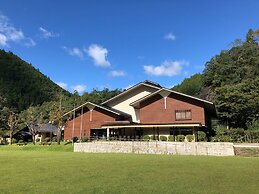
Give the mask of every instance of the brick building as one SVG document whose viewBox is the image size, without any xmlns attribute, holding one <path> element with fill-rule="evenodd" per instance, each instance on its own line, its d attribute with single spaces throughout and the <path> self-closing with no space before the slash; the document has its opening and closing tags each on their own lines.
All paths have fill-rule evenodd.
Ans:
<svg viewBox="0 0 259 194">
<path fill-rule="evenodd" d="M 127 136 L 133 137 L 135 138 L 147 135 L 159 138 L 160 135 L 169 136 L 167 135 L 190 134 L 196 135 L 198 130 L 202 130 L 209 129 L 211 124 L 211 118 L 216 115 L 215 107 L 213 103 L 208 101 L 184 94 L 162 87 L 158 84 L 148 81 L 144 81 L 126 90 L 120 94 L 106 101 L 99 105 L 91 102 L 87 102 L 67 113 L 71 115 L 71 119 L 66 124 L 64 131 L 64 139 L 69 140 L 73 137 L 83 138 L 84 136 L 98 138 L 96 137 Z"/>
</svg>

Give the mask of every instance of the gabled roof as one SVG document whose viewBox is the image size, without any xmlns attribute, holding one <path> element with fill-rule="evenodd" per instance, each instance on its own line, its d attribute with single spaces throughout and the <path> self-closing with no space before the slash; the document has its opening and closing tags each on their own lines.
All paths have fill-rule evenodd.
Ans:
<svg viewBox="0 0 259 194">
<path fill-rule="evenodd" d="M 145 86 L 153 88 L 158 90 L 162 88 L 160 85 L 154 82 L 149 81 L 147 80 L 144 81 L 139 83 L 129 88 L 116 96 L 112 97 L 114 98 L 109 99 L 106 101 L 100 104 L 103 105 L 107 104 L 107 103 L 112 101 L 128 93 L 137 88 L 141 86 Z"/>
<path fill-rule="evenodd" d="M 139 106 L 139 103 L 145 101 L 145 100 L 150 98 L 151 97 L 164 91 L 171 93 L 177 94 L 189 98 L 202 102 L 206 104 L 214 106 L 214 104 L 212 102 L 208 101 L 195 97 L 188 95 L 178 92 L 176 92 L 176 91 L 165 88 L 162 88 L 157 91 L 150 94 L 139 99 L 135 101 L 130 104 L 131 106 L 135 107 Z"/>
<path fill-rule="evenodd" d="M 122 112 L 115 109 L 113 109 L 103 106 L 97 104 L 92 102 L 87 102 L 83 104 L 64 114 L 63 116 L 65 116 L 72 112 L 79 110 L 83 107 L 87 106 L 88 105 L 95 107 L 98 107 L 99 108 L 107 111 L 117 115 L 125 115 L 123 114 L 127 115 L 127 114 Z"/>
</svg>

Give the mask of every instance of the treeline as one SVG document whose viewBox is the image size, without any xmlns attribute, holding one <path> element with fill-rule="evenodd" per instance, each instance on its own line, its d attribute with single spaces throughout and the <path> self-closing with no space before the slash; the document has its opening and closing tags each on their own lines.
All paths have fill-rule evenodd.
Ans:
<svg viewBox="0 0 259 194">
<path fill-rule="evenodd" d="M 60 87 L 39 71 L 29 64 L 10 52 L 5 52 L 4 50 L 0 50 L 0 137 L 11 137 L 17 131 L 27 126 L 33 137 L 36 133 L 37 124 L 38 125 L 51 122 L 60 128 L 65 118 L 62 118 L 63 114 L 80 105 L 88 101 L 91 101 L 96 103 L 100 103 L 120 93 L 120 89 L 110 90 L 106 88 L 100 91 L 95 89 L 91 92 L 85 92 L 81 97 L 76 91 L 73 95 Z"/>
<path fill-rule="evenodd" d="M 31 65 L 21 59 L 17 56 L 10 52 L 5 52 L 4 50 L 0 50 L 0 95 L 6 99 L 6 106 L 17 110 L 18 112 L 26 109 L 32 105 L 39 105 L 47 101 L 51 101 L 58 93 L 62 93 L 69 96 L 69 92 L 63 89 L 56 84 L 38 70 Z"/>
<path fill-rule="evenodd" d="M 180 84 L 174 87 L 173 89 L 187 94 L 196 96 L 211 101 L 215 103 L 219 121 L 226 126 L 236 128 L 240 127 L 246 129 L 247 129 L 249 125 L 259 119 L 259 47 L 258 43 L 259 37 L 259 30 L 254 31 L 250 29 L 247 34 L 246 39 L 243 41 L 239 39 L 234 42 L 232 48 L 228 50 L 224 50 L 219 54 L 213 57 L 210 61 L 205 64 L 205 68 L 202 74 L 196 74 L 191 77 L 186 79 Z"/>
</svg>

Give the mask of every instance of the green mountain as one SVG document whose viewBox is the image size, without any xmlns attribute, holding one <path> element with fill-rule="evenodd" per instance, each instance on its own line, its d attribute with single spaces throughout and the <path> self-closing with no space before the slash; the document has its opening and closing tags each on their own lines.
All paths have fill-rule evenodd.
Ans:
<svg viewBox="0 0 259 194">
<path fill-rule="evenodd" d="M 66 95 L 71 95 L 67 91 L 63 89 L 56 84 L 38 70 L 31 65 L 21 59 L 17 56 L 10 52 L 5 52 L 4 50 L 0 50 L 0 94 L 1 98 L 5 99 L 5 104 L 7 107 L 14 108 L 19 111 L 25 110 L 27 108 L 32 105 L 40 105 L 44 102 L 53 100 L 57 94 L 61 92 Z"/>
<path fill-rule="evenodd" d="M 236 40 L 231 49 L 221 51 L 221 53 L 213 57 L 210 61 L 206 63 L 203 74 L 198 74 L 186 79 L 180 84 L 174 87 L 175 90 L 191 95 L 195 95 L 201 98 L 215 102 L 219 120 L 223 123 L 231 127 L 241 127 L 245 128 L 254 121 L 259 118 L 259 42 L 259 30 L 255 31 L 249 29 L 245 41 Z"/>
</svg>

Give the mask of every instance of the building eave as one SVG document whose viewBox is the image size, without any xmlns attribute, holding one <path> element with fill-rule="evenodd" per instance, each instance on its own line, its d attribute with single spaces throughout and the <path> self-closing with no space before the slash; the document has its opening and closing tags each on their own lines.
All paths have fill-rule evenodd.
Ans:
<svg viewBox="0 0 259 194">
<path fill-rule="evenodd" d="M 79 110 L 83 107 L 87 106 L 88 104 L 93 106 L 96 107 L 100 108 L 107 111 L 117 115 L 121 115 L 122 114 L 118 112 L 105 107 L 92 102 L 87 102 L 79 106 L 64 114 L 63 116 L 65 116 L 75 111 Z"/>
<path fill-rule="evenodd" d="M 153 96 L 160 93 L 162 91 L 168 91 L 168 92 L 177 94 L 183 96 L 197 100 L 203 102 L 207 104 L 213 105 L 213 103 L 209 101 L 204 100 L 199 98 L 188 95 L 178 92 L 176 92 L 176 91 L 165 88 L 163 88 L 159 89 L 159 90 L 148 95 L 135 101 L 130 104 L 131 106 L 136 107 L 138 106 L 140 102 L 142 102 L 147 99 L 148 99 Z"/>
<path fill-rule="evenodd" d="M 202 127 L 202 124 L 200 123 L 168 123 L 162 124 L 164 123 L 158 124 L 160 123 L 150 124 L 142 124 L 136 123 L 134 124 L 118 125 L 104 125 L 100 128 L 120 129 L 118 128 L 151 128 L 155 127 L 164 128 L 168 128 L 173 127 L 171 128 L 177 127 L 181 128 L 194 127 Z"/>
<path fill-rule="evenodd" d="M 119 94 L 110 99 L 109 99 L 104 102 L 100 104 L 103 105 L 104 105 L 118 98 L 119 97 L 120 97 L 128 93 L 133 90 L 142 85 L 143 86 L 145 86 L 153 88 L 159 90 L 161 87 L 156 86 L 148 84 L 144 82 L 142 82 L 140 83 L 135 85 L 131 87 Z"/>
</svg>

